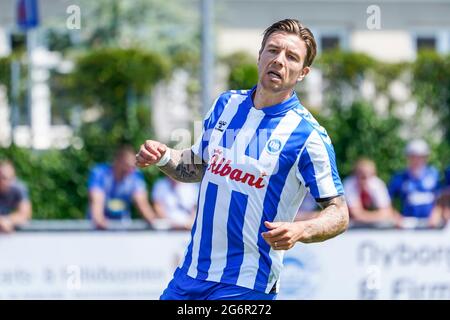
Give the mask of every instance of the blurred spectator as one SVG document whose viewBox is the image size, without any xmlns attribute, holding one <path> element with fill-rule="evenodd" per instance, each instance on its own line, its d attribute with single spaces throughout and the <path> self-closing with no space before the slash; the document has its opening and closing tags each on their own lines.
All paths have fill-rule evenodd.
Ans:
<svg viewBox="0 0 450 320">
<path fill-rule="evenodd" d="M 438 203 L 440 210 L 441 210 L 444 221 L 448 222 L 450 219 L 450 167 L 448 167 L 445 171 L 444 175 L 445 179 L 443 185 L 440 195 L 438 199 Z"/>
<path fill-rule="evenodd" d="M 198 188 L 198 184 L 188 183 L 182 183 L 170 178 L 166 176 L 157 181 L 154 186 L 152 195 L 154 207 L 159 217 L 167 219 L 171 228 L 178 229 L 190 230 L 194 221 L 199 190 Z"/>
<path fill-rule="evenodd" d="M 8 161 L 0 161 L 0 233 L 3 232 L 9 233 L 14 231 L 15 227 L 24 224 L 31 218 L 32 212 L 27 190 L 24 184 L 17 180 L 14 167 L 12 163 Z"/>
<path fill-rule="evenodd" d="M 131 221 L 131 205 L 133 201 L 144 218 L 151 224 L 155 218 L 155 214 L 150 205 L 147 198 L 147 190 L 143 174 L 135 169 L 135 153 L 132 147 L 128 146 L 124 146 L 117 150 L 113 165 L 105 164 L 96 165 L 91 171 L 88 182 L 89 200 L 89 215 L 92 219 L 96 227 L 100 229 L 107 229 L 107 219 L 123 221 Z"/>
<path fill-rule="evenodd" d="M 389 186 L 389 192 L 392 199 L 399 198 L 401 203 L 401 209 L 402 221 L 399 223 L 404 226 L 405 222 L 410 220 L 404 220 L 405 217 L 412 217 L 421 220 L 426 220 L 429 227 L 436 227 L 440 224 L 441 220 L 440 210 L 435 210 L 436 195 L 439 188 L 439 174 L 437 169 L 427 164 L 429 153 L 429 147 L 425 141 L 420 139 L 410 141 L 407 146 L 405 151 L 408 163 L 408 168 L 394 175 Z"/>
<path fill-rule="evenodd" d="M 353 174 L 344 180 L 344 187 L 346 200 L 349 208 L 351 219 L 356 222 L 365 224 L 394 223 L 394 215 L 388 190 L 385 183 L 376 175 L 376 167 L 374 162 L 369 159 L 362 158 L 356 162 Z"/>
</svg>

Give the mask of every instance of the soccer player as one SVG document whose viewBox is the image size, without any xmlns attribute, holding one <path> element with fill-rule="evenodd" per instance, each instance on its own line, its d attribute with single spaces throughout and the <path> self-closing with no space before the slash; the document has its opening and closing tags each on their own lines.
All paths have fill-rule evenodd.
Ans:
<svg viewBox="0 0 450 320">
<path fill-rule="evenodd" d="M 337 169 L 333 147 L 326 132 L 300 103 L 294 91 L 294 86 L 308 74 L 316 52 L 316 44 L 311 31 L 296 20 L 287 19 L 275 23 L 265 30 L 258 60 L 258 83 L 252 90 L 227 91 L 217 98 L 204 120 L 202 135 L 190 149 L 174 150 L 159 142 L 148 140 L 142 145 L 136 157 L 137 166 L 144 167 L 155 164 L 165 173 L 175 179 L 185 182 L 201 181 L 196 218 L 184 259 L 174 273 L 174 277 L 159 299 L 223 299 L 252 300 L 275 299 L 279 288 L 279 280 L 284 251 L 290 249 L 298 242 L 308 243 L 324 241 L 345 231 L 348 224 L 348 210 L 343 195 L 343 188 Z M 295 215 L 308 189 L 323 210 L 314 218 L 306 221 L 294 221 Z"/>
</svg>

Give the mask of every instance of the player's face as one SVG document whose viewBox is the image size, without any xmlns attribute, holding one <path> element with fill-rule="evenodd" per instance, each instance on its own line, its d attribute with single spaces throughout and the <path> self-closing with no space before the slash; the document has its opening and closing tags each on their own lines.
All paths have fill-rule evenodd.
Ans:
<svg viewBox="0 0 450 320">
<path fill-rule="evenodd" d="M 306 44 L 298 35 L 282 32 L 275 32 L 268 37 L 265 46 L 260 54 L 258 61 L 259 84 L 265 89 L 275 92 L 282 92 L 288 90 L 292 90 L 297 82 L 302 80 L 309 72 L 311 68 L 303 66 L 307 52 Z"/>
</svg>

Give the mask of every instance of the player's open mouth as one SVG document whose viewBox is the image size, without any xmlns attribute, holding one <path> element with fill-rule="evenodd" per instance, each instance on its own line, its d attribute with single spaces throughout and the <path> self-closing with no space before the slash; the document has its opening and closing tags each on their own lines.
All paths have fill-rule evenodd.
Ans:
<svg viewBox="0 0 450 320">
<path fill-rule="evenodd" d="M 281 76 L 278 72 L 274 71 L 269 71 L 267 74 L 272 78 L 280 79 L 281 81 Z"/>
</svg>

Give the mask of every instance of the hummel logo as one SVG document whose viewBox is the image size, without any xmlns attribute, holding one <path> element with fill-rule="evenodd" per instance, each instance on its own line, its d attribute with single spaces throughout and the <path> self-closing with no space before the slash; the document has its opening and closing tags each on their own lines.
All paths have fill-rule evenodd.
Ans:
<svg viewBox="0 0 450 320">
<path fill-rule="evenodd" d="M 224 131 L 223 127 L 227 125 L 227 122 L 222 120 L 220 121 L 219 121 L 217 126 L 214 128 L 222 132 Z"/>
</svg>

